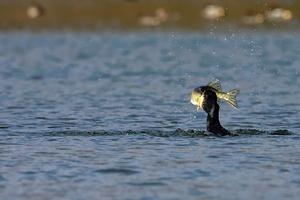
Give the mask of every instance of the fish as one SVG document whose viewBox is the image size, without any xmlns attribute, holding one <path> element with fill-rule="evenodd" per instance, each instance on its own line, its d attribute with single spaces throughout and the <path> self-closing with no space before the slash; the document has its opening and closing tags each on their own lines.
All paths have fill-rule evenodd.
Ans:
<svg viewBox="0 0 300 200">
<path fill-rule="evenodd" d="M 197 106 L 197 110 L 201 108 L 202 108 L 203 98 L 203 92 L 208 89 L 209 89 L 215 92 L 217 96 L 218 100 L 218 105 L 221 98 L 222 99 L 226 100 L 229 105 L 234 108 L 238 108 L 238 105 L 236 101 L 236 97 L 239 93 L 240 90 L 238 89 L 234 89 L 227 92 L 222 92 L 222 89 L 220 81 L 217 79 L 212 81 L 206 86 L 200 86 L 194 89 L 191 95 L 190 101 L 193 105 Z"/>
</svg>

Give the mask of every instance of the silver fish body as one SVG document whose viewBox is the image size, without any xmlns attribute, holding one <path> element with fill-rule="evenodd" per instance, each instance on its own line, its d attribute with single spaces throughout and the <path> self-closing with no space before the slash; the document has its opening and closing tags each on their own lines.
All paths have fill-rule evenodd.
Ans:
<svg viewBox="0 0 300 200">
<path fill-rule="evenodd" d="M 216 94 L 218 98 L 218 104 L 221 98 L 227 101 L 229 105 L 233 107 L 234 108 L 238 108 L 238 105 L 236 101 L 236 97 L 239 93 L 239 89 L 235 89 L 231 90 L 228 92 L 222 92 L 222 89 L 220 81 L 216 79 L 208 84 L 207 86 L 201 86 L 194 89 L 191 95 L 191 97 L 190 102 L 198 108 L 202 108 L 203 98 L 203 92 L 208 89 L 214 91 Z"/>
</svg>

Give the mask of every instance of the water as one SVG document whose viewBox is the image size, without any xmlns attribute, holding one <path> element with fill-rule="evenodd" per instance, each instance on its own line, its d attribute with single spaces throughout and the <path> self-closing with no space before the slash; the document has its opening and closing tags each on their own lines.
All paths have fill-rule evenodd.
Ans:
<svg viewBox="0 0 300 200">
<path fill-rule="evenodd" d="M 169 32 L 135 33 L 107 33 L 67 32 L 8 32 L 0 34 L 0 136 L 0 199 L 96 199 L 100 197 L 109 199 L 297 199 L 300 194 L 300 149 L 299 124 L 300 36 L 290 32 L 272 33 L 268 32 L 256 33 L 247 32 L 210 34 Z M 234 110 L 225 101 L 221 102 L 220 119 L 222 125 L 239 136 L 222 138 L 204 135 L 206 114 L 189 103 L 189 97 L 193 88 L 207 83 L 216 78 L 220 80 L 224 91 L 239 87 L 241 91 L 237 99 L 240 108 Z"/>
</svg>

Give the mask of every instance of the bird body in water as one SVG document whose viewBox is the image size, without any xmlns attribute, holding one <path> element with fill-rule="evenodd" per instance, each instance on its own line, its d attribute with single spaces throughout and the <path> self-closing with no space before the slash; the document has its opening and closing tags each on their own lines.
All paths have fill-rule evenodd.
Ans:
<svg viewBox="0 0 300 200">
<path fill-rule="evenodd" d="M 220 124 L 219 117 L 219 108 L 220 110 L 219 102 L 220 98 L 225 99 L 232 107 L 237 108 L 238 106 L 236 101 L 236 97 L 239 93 L 239 89 L 235 89 L 228 92 L 222 92 L 222 88 L 219 80 L 215 80 L 211 82 L 206 86 L 202 86 L 195 88 L 192 92 L 190 101 L 192 104 L 197 106 L 197 109 L 201 108 L 207 113 L 206 128 L 206 133 L 215 135 L 217 136 L 234 135 Z"/>
<path fill-rule="evenodd" d="M 221 125 L 219 119 L 219 108 L 220 108 L 217 101 L 217 96 L 215 92 L 209 89 L 205 89 L 203 93 L 203 98 L 202 105 L 201 105 L 203 109 L 207 114 L 207 118 L 206 123 L 207 130 L 206 131 L 215 135 L 219 136 L 232 135 L 232 133 L 230 132 Z"/>
</svg>

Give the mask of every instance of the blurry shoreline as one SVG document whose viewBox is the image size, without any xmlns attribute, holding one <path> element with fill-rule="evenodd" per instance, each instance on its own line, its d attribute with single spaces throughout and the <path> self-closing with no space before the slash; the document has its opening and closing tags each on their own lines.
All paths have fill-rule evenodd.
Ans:
<svg viewBox="0 0 300 200">
<path fill-rule="evenodd" d="M 163 29 L 202 30 L 209 30 L 213 28 L 228 29 L 228 24 L 232 25 L 239 28 L 252 29 L 274 30 L 299 29 L 300 25 L 300 1 L 295 0 L 285 1 L 263 0 L 257 2 L 250 0 L 239 1 L 233 0 L 206 1 L 192 0 L 103 0 L 87 0 L 83 1 L 75 0 L 2 0 L 0 3 L 0 31 L 29 29 L 30 30 L 57 30 L 62 29 L 87 30 L 138 30 L 158 28 Z"/>
</svg>

